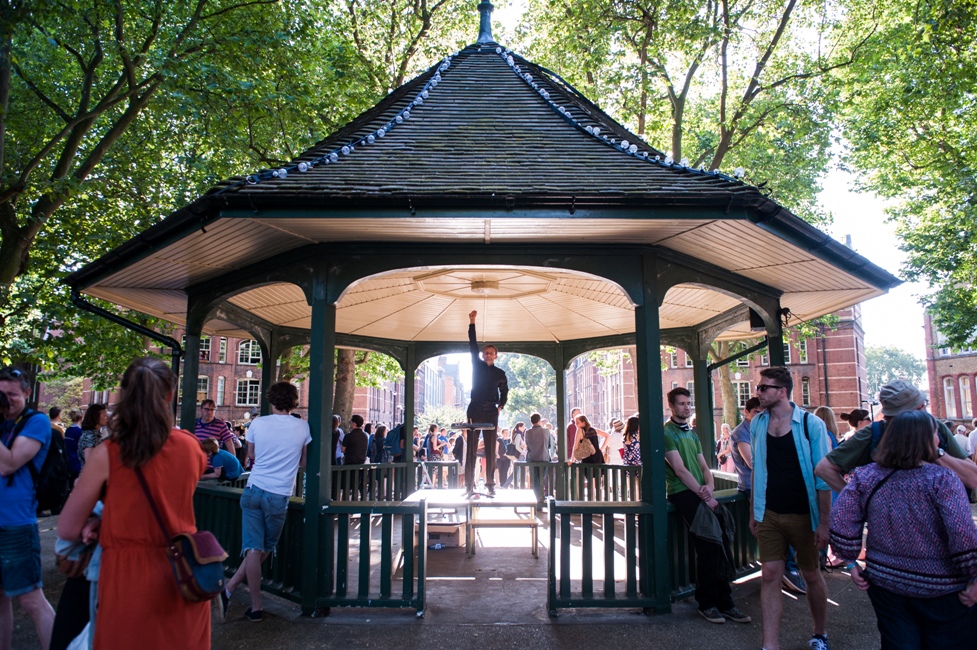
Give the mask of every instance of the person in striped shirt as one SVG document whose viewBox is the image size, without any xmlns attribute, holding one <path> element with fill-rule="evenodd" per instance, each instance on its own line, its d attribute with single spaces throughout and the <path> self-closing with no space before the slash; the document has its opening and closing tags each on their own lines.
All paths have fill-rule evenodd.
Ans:
<svg viewBox="0 0 977 650">
<path fill-rule="evenodd" d="M 199 441 L 210 439 L 216 439 L 230 454 L 235 454 L 236 450 L 234 442 L 234 436 L 228 423 L 215 417 L 216 403 L 211 399 L 206 399 L 201 404 L 201 417 L 196 420 L 194 434 Z"/>
</svg>

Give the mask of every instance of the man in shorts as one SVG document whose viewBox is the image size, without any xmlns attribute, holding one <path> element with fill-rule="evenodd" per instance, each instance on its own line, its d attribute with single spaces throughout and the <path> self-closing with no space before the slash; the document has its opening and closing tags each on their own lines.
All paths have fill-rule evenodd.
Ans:
<svg viewBox="0 0 977 650">
<path fill-rule="evenodd" d="M 0 370 L 0 418 L 0 535 L 0 648 L 10 648 L 12 643 L 13 623 L 12 599 L 16 598 L 33 623 L 42 648 L 47 648 L 50 643 L 55 613 L 42 591 L 42 571 L 39 536 L 36 514 L 37 504 L 34 480 L 27 463 L 33 463 L 35 469 L 40 470 L 51 443 L 51 423 L 46 415 L 30 411 L 26 406 L 30 385 L 27 376 L 20 370 L 8 368 Z"/>
<path fill-rule="evenodd" d="M 312 440 L 308 423 L 289 414 L 298 404 L 298 391 L 290 382 L 279 382 L 268 388 L 267 397 L 273 413 L 253 420 L 247 432 L 248 456 L 252 463 L 252 470 L 241 498 L 242 518 L 242 550 L 244 560 L 226 586 L 219 599 L 221 617 L 223 621 L 233 590 L 245 579 L 249 586 L 251 605 L 244 614 L 247 619 L 256 622 L 263 619 L 261 599 L 261 564 L 274 552 L 284 526 L 289 497 L 292 495 L 298 468 L 306 465 L 307 446 Z"/>
<path fill-rule="evenodd" d="M 829 650 L 826 631 L 827 589 L 819 568 L 819 549 L 827 546 L 831 499 L 830 487 L 814 474 L 814 468 L 831 448 L 824 421 L 807 413 L 789 400 L 794 384 L 789 370 L 783 367 L 771 367 L 760 370 L 761 382 L 757 387 L 757 396 L 764 411 L 752 419 L 751 427 L 753 466 L 753 484 L 750 529 L 757 538 L 762 567 L 761 582 L 761 602 L 763 646 L 766 650 L 779 650 L 779 635 L 783 604 L 781 587 L 789 545 L 795 550 L 797 564 L 807 584 L 807 598 L 813 621 L 813 633 L 808 645 L 814 650 Z"/>
</svg>

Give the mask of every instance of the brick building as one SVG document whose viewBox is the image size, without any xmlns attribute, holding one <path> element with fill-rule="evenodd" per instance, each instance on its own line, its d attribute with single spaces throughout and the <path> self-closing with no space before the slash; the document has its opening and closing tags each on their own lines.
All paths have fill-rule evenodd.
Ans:
<svg viewBox="0 0 977 650">
<path fill-rule="evenodd" d="M 926 348 L 926 367 L 929 380 L 930 411 L 940 419 L 949 419 L 957 423 L 971 424 L 971 420 L 975 417 L 974 396 L 977 391 L 977 348 L 954 350 L 946 345 L 946 338 L 934 325 L 930 316 L 927 313 L 924 317 L 924 332 Z"/>
<path fill-rule="evenodd" d="M 198 405 L 203 399 L 213 399 L 217 405 L 216 416 L 222 419 L 236 421 L 246 420 L 258 412 L 262 393 L 261 378 L 262 355 L 256 341 L 248 339 L 202 336 L 200 346 L 196 399 Z M 445 405 L 457 406 L 463 402 L 463 387 L 459 377 L 458 365 L 448 363 L 445 356 L 428 360 L 419 367 L 415 379 L 416 412 Z M 380 387 L 356 387 L 352 412 L 362 414 L 366 421 L 390 425 L 402 422 L 404 410 L 404 382 L 386 382 Z M 105 403 L 111 407 L 117 397 L 114 390 L 93 391 L 86 380 L 82 399 L 84 404 Z M 300 403 L 295 412 L 305 418 L 307 414 L 308 396 L 302 381 L 296 381 Z M 183 397 L 181 388 L 178 399 L 181 404 Z M 175 336 L 182 337 L 182 331 L 177 331 Z"/>
<path fill-rule="evenodd" d="M 875 397 L 867 394 L 866 361 L 860 306 L 856 306 L 834 313 L 838 320 L 834 328 L 825 328 L 814 338 L 799 340 L 796 334 L 785 340 L 784 347 L 785 359 L 793 374 L 795 386 L 792 398 L 797 404 L 812 409 L 822 405 L 830 406 L 837 413 L 865 407 Z M 586 356 L 575 358 L 567 372 L 567 409 L 578 406 L 600 427 L 606 426 L 613 417 L 625 418 L 637 411 L 636 383 L 633 364 L 634 348 L 627 348 L 616 368 L 602 371 Z M 682 349 L 663 349 L 661 353 L 663 372 L 662 384 L 664 408 L 662 415 L 663 419 L 669 416 L 665 394 L 675 387 L 684 386 L 694 394 L 692 358 Z M 760 369 L 768 365 L 767 355 L 755 355 L 732 362 L 733 390 L 741 407 L 755 392 Z M 723 404 L 718 371 L 713 371 L 713 419 L 717 431 L 722 420 Z"/>
</svg>

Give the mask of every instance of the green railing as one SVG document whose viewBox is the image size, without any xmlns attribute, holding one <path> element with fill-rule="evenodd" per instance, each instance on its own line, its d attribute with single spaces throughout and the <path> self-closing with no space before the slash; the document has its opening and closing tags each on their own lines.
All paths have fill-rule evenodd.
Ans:
<svg viewBox="0 0 977 650">
<path fill-rule="evenodd" d="M 568 466 L 564 463 L 526 462 L 521 461 L 513 463 L 513 483 L 515 487 L 525 489 L 534 489 L 542 502 L 549 496 L 559 500 L 572 501 L 595 501 L 640 502 L 640 466 L 578 463 Z"/>
<path fill-rule="evenodd" d="M 407 465 L 403 463 L 344 465 L 332 467 L 332 501 L 349 502 L 363 501 L 380 502 L 399 502 L 408 496 Z"/>
<path fill-rule="evenodd" d="M 655 558 L 642 556 L 641 548 L 652 549 L 650 538 L 654 513 L 650 505 L 631 503 L 550 500 L 549 505 L 550 551 L 548 574 L 548 612 L 554 617 L 558 608 L 579 607 L 631 607 L 656 608 L 662 606 L 653 599 L 654 587 L 651 567 Z M 686 525 L 670 503 L 667 508 L 669 554 L 663 561 L 671 562 L 671 601 L 680 600 L 693 595 L 695 578 L 695 553 Z M 737 490 L 723 490 L 714 496 L 732 512 L 736 527 L 732 547 L 734 569 L 739 576 L 756 571 L 759 565 L 756 541 L 749 531 L 749 503 Z"/>
<path fill-rule="evenodd" d="M 229 572 L 235 571 L 241 561 L 242 531 L 240 501 L 242 489 L 219 486 L 198 486 L 193 497 L 198 529 L 212 531 L 229 555 L 225 565 Z M 292 497 L 289 501 L 284 528 L 276 550 L 271 559 L 262 565 L 262 590 L 299 602 L 301 583 L 302 532 L 305 516 L 303 500 Z"/>
<path fill-rule="evenodd" d="M 669 503 L 668 508 L 669 525 L 668 544 L 670 550 L 672 591 L 673 600 L 678 600 L 686 598 L 693 594 L 695 579 L 695 551 L 687 527 L 678 512 Z M 736 491 L 727 489 L 715 492 L 716 499 L 727 507 L 732 514 L 735 524 L 735 530 L 732 548 L 733 564 L 738 577 L 759 570 L 757 541 L 749 531 L 749 503 L 743 494 Z"/>
<path fill-rule="evenodd" d="M 443 488 L 456 490 L 459 486 L 459 474 L 462 465 L 456 461 L 419 461 L 416 466 L 416 484 L 419 488 L 425 484 L 425 477 L 430 483 L 430 487 L 436 489 Z"/>
<path fill-rule="evenodd" d="M 651 548 L 650 540 L 653 510 L 649 505 L 630 503 L 604 503 L 550 500 L 548 504 L 550 533 L 547 610 L 550 616 L 556 616 L 558 608 L 597 607 L 627 607 L 654 608 L 660 605 L 653 596 L 652 559 L 649 554 L 640 552 L 641 547 Z M 580 547 L 579 560 L 573 546 Z"/>
<path fill-rule="evenodd" d="M 414 608 L 423 616 L 426 551 L 426 503 L 402 504 L 363 501 L 355 503 L 334 503 L 324 508 L 318 519 L 322 544 L 322 578 L 317 581 L 316 608 L 343 606 Z M 303 528 L 306 522 L 305 504 L 301 498 L 293 497 L 289 500 L 285 525 L 275 554 L 262 565 L 262 590 L 302 604 Z M 229 573 L 235 571 L 241 561 L 241 489 L 221 486 L 199 486 L 193 496 L 198 528 L 211 531 L 230 555 L 225 564 Z M 379 519 L 379 526 L 373 526 L 374 519 Z"/>
<path fill-rule="evenodd" d="M 394 504 L 382 502 L 334 503 L 322 509 L 325 528 L 322 536 L 326 563 L 324 579 L 325 592 L 317 598 L 317 607 L 347 606 L 366 607 L 408 607 L 416 609 L 418 618 L 424 614 L 426 552 L 426 503 L 422 501 L 410 504 Z M 400 547 L 395 546 L 395 519 L 399 515 Z M 400 588 L 395 592 L 394 585 L 398 567 Z M 379 526 L 373 526 L 374 517 L 379 519 Z"/>
</svg>

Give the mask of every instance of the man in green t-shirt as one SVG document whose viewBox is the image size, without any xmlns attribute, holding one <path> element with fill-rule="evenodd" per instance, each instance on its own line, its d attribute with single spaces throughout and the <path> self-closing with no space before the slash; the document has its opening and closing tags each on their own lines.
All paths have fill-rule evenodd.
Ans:
<svg viewBox="0 0 977 650">
<path fill-rule="evenodd" d="M 698 437 L 688 423 L 692 413 L 691 394 L 687 389 L 679 387 L 672 390 L 667 395 L 671 417 L 664 426 L 666 471 L 666 495 L 690 529 L 700 507 L 707 507 L 714 511 L 720 506 L 713 496 L 714 488 L 713 477 L 705 460 Z M 695 595 L 700 615 L 710 622 L 720 624 L 727 619 L 741 623 L 749 623 L 751 618 L 738 609 L 732 601 L 730 582 L 720 574 L 725 552 L 722 545 L 693 536 L 696 552 L 696 588 Z M 724 518 L 718 517 L 721 526 Z"/>
<path fill-rule="evenodd" d="M 821 478 L 836 492 L 840 493 L 846 484 L 844 476 L 857 467 L 871 463 L 874 450 L 873 439 L 873 425 L 859 430 L 821 460 L 815 469 L 816 475 Z M 953 471 L 961 480 L 967 489 L 977 489 L 977 465 L 967 455 L 943 424 L 937 420 L 940 443 L 937 463 Z M 898 379 L 880 388 L 879 399 L 885 420 L 883 426 L 892 418 L 905 411 L 925 409 L 926 401 L 920 390 L 906 380 Z"/>
</svg>

